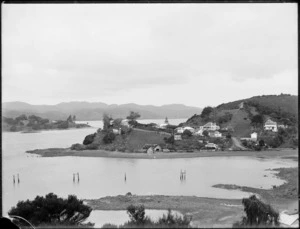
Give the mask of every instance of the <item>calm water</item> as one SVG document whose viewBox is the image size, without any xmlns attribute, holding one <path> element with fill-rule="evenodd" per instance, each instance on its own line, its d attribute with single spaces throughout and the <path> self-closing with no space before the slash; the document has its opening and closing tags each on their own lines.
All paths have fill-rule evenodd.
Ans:
<svg viewBox="0 0 300 229">
<path fill-rule="evenodd" d="M 3 211 L 6 212 L 20 200 L 32 199 L 37 195 L 43 195 L 52 192 L 66 198 L 68 194 L 74 194 L 81 198 L 97 198 L 112 195 L 125 194 L 129 192 L 140 195 L 154 194 L 169 195 L 192 195 L 205 197 L 226 198 L 242 198 L 249 194 L 235 190 L 226 190 L 210 187 L 217 183 L 242 185 L 260 188 L 269 188 L 273 185 L 279 185 L 284 182 L 274 177 L 274 173 L 265 169 L 284 167 L 297 166 L 297 162 L 289 160 L 281 160 L 275 159 L 269 160 L 244 157 L 223 157 L 176 159 L 128 159 L 106 158 L 60 157 L 44 158 L 26 154 L 25 151 L 39 148 L 60 147 L 68 147 L 74 143 L 82 143 L 85 136 L 96 131 L 101 126 L 99 122 L 89 122 L 94 128 L 53 131 L 44 131 L 40 133 L 3 133 L 2 145 L 3 153 Z M 181 182 L 179 178 L 181 169 L 186 171 L 186 181 Z M 80 182 L 73 183 L 73 173 L 80 173 Z M 20 174 L 20 183 L 13 184 L 13 175 Z M 124 177 L 125 172 L 127 177 L 126 183 Z"/>
</svg>

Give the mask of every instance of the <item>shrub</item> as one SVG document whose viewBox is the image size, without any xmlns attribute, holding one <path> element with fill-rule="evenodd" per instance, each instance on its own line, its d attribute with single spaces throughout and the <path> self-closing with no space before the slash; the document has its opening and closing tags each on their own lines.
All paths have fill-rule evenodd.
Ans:
<svg viewBox="0 0 300 229">
<path fill-rule="evenodd" d="M 132 205 L 131 205 L 127 207 L 127 212 L 130 218 L 131 222 L 138 225 L 143 224 L 146 222 L 147 218 L 145 215 L 145 209 L 143 205 L 136 206 Z"/>
<path fill-rule="evenodd" d="M 11 131 L 15 132 L 16 130 L 17 132 L 17 127 L 15 125 L 11 127 L 10 130 Z"/>
<path fill-rule="evenodd" d="M 69 125 L 67 121 L 63 121 L 59 123 L 57 127 L 57 128 L 62 129 L 66 129 L 70 126 Z"/>
<path fill-rule="evenodd" d="M 94 140 L 95 136 L 96 138 L 96 133 L 88 135 L 87 135 L 84 140 L 83 143 L 85 145 L 91 144 Z"/>
<path fill-rule="evenodd" d="M 177 228 L 184 227 L 184 228 L 188 227 L 191 221 L 191 217 L 187 217 L 185 214 L 183 217 L 175 215 L 172 214 L 170 209 L 168 209 L 168 213 L 167 215 L 163 215 L 163 217 L 159 219 L 157 223 L 155 223 L 161 227 L 173 227 Z"/>
<path fill-rule="evenodd" d="M 187 137 L 187 138 L 192 136 L 192 132 L 188 130 L 184 130 L 183 135 L 182 133 L 182 137 Z"/>
<path fill-rule="evenodd" d="M 73 195 L 69 195 L 67 199 L 63 199 L 52 193 L 48 193 L 45 197 L 37 196 L 34 200 L 20 201 L 18 202 L 16 207 L 11 208 L 8 214 L 20 216 L 26 219 L 34 225 L 38 226 L 39 225 L 51 224 L 52 225 L 78 225 L 82 221 L 87 218 L 92 210 L 89 206 L 83 204 L 82 200 L 77 199 L 77 197 Z"/>
<path fill-rule="evenodd" d="M 246 216 L 244 216 L 240 222 L 233 223 L 233 227 L 256 227 L 261 226 L 268 227 L 279 226 L 279 213 L 273 209 L 270 205 L 263 203 L 261 200 L 257 199 L 255 195 L 253 195 L 248 198 L 244 198 L 242 199 L 242 203 L 244 206 L 244 210 L 246 214 Z"/>
<path fill-rule="evenodd" d="M 118 226 L 114 224 L 107 223 L 105 224 L 100 228 L 118 228 Z"/>
<path fill-rule="evenodd" d="M 116 137 L 114 133 L 110 132 L 108 132 L 108 134 L 107 132 L 103 138 L 103 142 L 106 144 L 109 144 L 113 142 L 115 138 Z"/>
<path fill-rule="evenodd" d="M 77 143 L 75 145 L 74 143 L 71 147 L 71 150 L 79 150 L 77 151 L 85 150 L 86 147 L 84 145 Z"/>
<path fill-rule="evenodd" d="M 98 145 L 99 144 L 93 143 L 86 145 L 86 149 L 91 150 L 97 150 L 98 149 Z"/>
<path fill-rule="evenodd" d="M 174 141 L 174 136 L 173 135 L 169 137 L 165 137 L 164 139 L 165 143 L 170 144 L 174 144 L 175 140 Z"/>
</svg>

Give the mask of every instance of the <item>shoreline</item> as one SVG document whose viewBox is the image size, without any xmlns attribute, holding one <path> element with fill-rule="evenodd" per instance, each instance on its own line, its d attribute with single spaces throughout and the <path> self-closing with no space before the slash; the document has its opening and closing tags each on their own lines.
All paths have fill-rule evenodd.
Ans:
<svg viewBox="0 0 300 229">
<path fill-rule="evenodd" d="M 97 199 L 84 199 L 84 202 L 94 210 L 125 210 L 131 204 L 137 205 L 142 204 L 144 205 L 145 209 L 162 210 L 170 209 L 192 216 L 192 225 L 202 227 L 232 227 L 233 222 L 240 221 L 244 213 L 244 208 L 242 204 L 242 199 L 230 199 L 214 198 L 191 196 L 180 196 L 158 195 L 132 195 L 128 193 L 127 195 L 108 196 Z M 234 185 L 215 185 L 212 187 L 216 187 L 228 189 L 240 189 L 243 191 L 249 191 L 261 197 L 264 202 L 269 204 L 273 207 L 280 213 L 284 210 L 288 210 L 290 214 L 295 214 L 295 212 L 299 212 L 298 206 L 299 202 L 298 197 L 298 180 L 296 175 L 298 174 L 298 167 L 292 168 L 283 168 L 273 169 L 280 172 L 276 175 L 278 178 L 285 179 L 287 182 L 274 189 L 260 189 L 248 187 L 242 187 Z"/>
<path fill-rule="evenodd" d="M 72 150 L 69 148 L 51 148 L 49 149 L 38 149 L 34 150 L 26 151 L 26 153 L 36 154 L 42 157 L 59 157 L 64 156 L 87 157 L 126 158 L 139 159 L 159 159 L 186 158 L 209 157 L 225 157 L 246 156 L 262 158 L 269 158 L 280 157 L 290 159 L 298 160 L 298 151 L 291 149 L 272 150 L 264 151 L 208 151 L 186 152 L 173 152 L 163 153 L 163 152 L 151 154 L 151 155 L 144 153 L 128 153 L 116 151 L 94 150 L 86 150 L 80 151 Z"/>
</svg>

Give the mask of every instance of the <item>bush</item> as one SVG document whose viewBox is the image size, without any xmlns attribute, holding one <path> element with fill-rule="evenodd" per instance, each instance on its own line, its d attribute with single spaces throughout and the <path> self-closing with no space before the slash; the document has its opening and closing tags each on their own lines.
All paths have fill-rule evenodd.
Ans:
<svg viewBox="0 0 300 229">
<path fill-rule="evenodd" d="M 137 206 L 131 205 L 127 207 L 127 212 L 130 218 L 131 222 L 138 225 L 143 224 L 149 219 L 145 216 L 145 209 L 143 205 L 141 205 Z"/>
<path fill-rule="evenodd" d="M 174 144 L 175 140 L 174 141 L 174 136 L 173 135 L 169 137 L 165 137 L 164 139 L 165 143 L 170 144 Z"/>
<path fill-rule="evenodd" d="M 118 226 L 114 224 L 107 223 L 105 224 L 100 228 L 118 228 Z"/>
<path fill-rule="evenodd" d="M 94 140 L 95 136 L 96 138 L 96 133 L 88 135 L 87 135 L 84 140 L 83 143 L 85 145 L 91 144 Z"/>
<path fill-rule="evenodd" d="M 86 145 L 86 149 L 91 150 L 97 150 L 98 149 L 98 145 L 99 144 L 93 143 Z"/>
<path fill-rule="evenodd" d="M 183 217 L 175 215 L 172 214 L 170 209 L 168 209 L 168 213 L 167 215 L 163 215 L 163 217 L 159 219 L 157 223 L 155 223 L 161 227 L 173 227 L 177 228 L 184 227 L 184 228 L 188 227 L 191 221 L 191 217 L 187 217 L 186 215 Z"/>
<path fill-rule="evenodd" d="M 18 202 L 16 207 L 11 208 L 11 210 L 7 213 L 10 215 L 15 215 L 20 216 L 26 219 L 30 222 L 35 226 L 48 224 L 53 225 L 79 225 L 80 222 L 87 218 L 92 210 L 89 206 L 83 204 L 82 200 L 77 199 L 77 197 L 73 195 L 69 195 L 67 199 L 63 199 L 52 193 L 48 193 L 45 197 L 37 196 L 34 200 L 20 201 Z"/>
<path fill-rule="evenodd" d="M 62 129 L 66 129 L 70 126 L 69 125 L 67 121 L 63 121 L 59 123 L 57 127 L 57 128 Z"/>
<path fill-rule="evenodd" d="M 187 137 L 188 138 L 192 136 L 192 132 L 188 130 L 184 130 L 183 134 L 182 132 L 182 137 Z"/>
<path fill-rule="evenodd" d="M 17 127 L 15 125 L 11 127 L 10 130 L 11 131 L 15 132 L 16 130 L 17 132 Z"/>
<path fill-rule="evenodd" d="M 71 150 L 78 150 L 79 151 L 87 149 L 86 148 L 84 145 L 77 143 L 75 145 L 74 143 L 71 147 Z"/>
<path fill-rule="evenodd" d="M 233 224 L 233 227 L 259 227 L 257 226 L 264 227 L 270 227 L 279 226 L 279 213 L 273 209 L 270 205 L 264 203 L 258 199 L 257 199 L 255 195 L 253 195 L 248 198 L 244 198 L 242 199 L 242 203 L 244 206 L 244 210 L 246 214 L 246 216 L 242 218 L 242 220 Z"/>
<path fill-rule="evenodd" d="M 131 205 L 127 208 L 127 212 L 130 218 L 130 221 L 119 227 L 122 228 L 134 227 L 145 228 L 164 228 L 162 227 L 171 228 L 188 228 L 192 218 L 185 215 L 184 217 L 173 215 L 170 209 L 169 208 L 168 213 L 166 216 L 165 214 L 160 218 L 159 218 L 157 222 L 153 222 L 151 219 L 146 216 L 145 215 L 145 209 L 143 205 L 141 205 L 137 206 Z"/>
<path fill-rule="evenodd" d="M 110 132 L 108 132 L 108 134 L 107 132 L 103 138 L 103 142 L 106 144 L 109 144 L 113 142 L 115 138 L 116 137 L 114 133 Z"/>
</svg>

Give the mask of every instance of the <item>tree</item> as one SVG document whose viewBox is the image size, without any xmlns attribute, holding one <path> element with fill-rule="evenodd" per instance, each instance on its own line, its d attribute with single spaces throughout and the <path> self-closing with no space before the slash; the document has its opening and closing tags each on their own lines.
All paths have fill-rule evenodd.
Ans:
<svg viewBox="0 0 300 229">
<path fill-rule="evenodd" d="M 69 195 L 67 199 L 60 198 L 56 195 L 52 193 L 48 193 L 45 197 L 38 196 L 33 200 L 19 201 L 15 207 L 11 208 L 8 214 L 11 215 L 15 215 L 23 217 L 34 225 L 37 226 L 41 224 L 43 225 L 47 224 L 56 225 L 79 225 L 81 221 L 87 218 L 92 210 L 89 206 L 83 204 L 82 200 L 77 199 L 77 197 L 73 195 Z"/>
<path fill-rule="evenodd" d="M 74 114 L 73 116 L 73 120 L 75 123 L 76 119 L 76 116 Z"/>
<path fill-rule="evenodd" d="M 208 131 L 206 130 L 205 129 L 202 133 L 204 137 L 205 136 L 208 137 L 209 135 Z"/>
<path fill-rule="evenodd" d="M 133 205 L 129 205 L 127 208 L 127 212 L 131 220 L 134 224 L 140 225 L 145 223 L 148 219 L 145 215 L 145 209 L 143 205 L 135 206 Z"/>
<path fill-rule="evenodd" d="M 207 107 L 205 107 L 202 111 L 201 115 L 200 116 L 201 118 L 205 118 L 208 117 L 213 110 L 213 108 L 209 106 Z"/>
<path fill-rule="evenodd" d="M 120 118 L 116 118 L 118 119 L 114 119 L 113 122 L 113 127 L 116 128 L 120 128 L 121 127 L 122 119 Z"/>
<path fill-rule="evenodd" d="M 259 146 L 265 146 L 265 144 L 264 140 L 260 139 L 262 140 L 259 140 L 258 144 L 259 142 Z"/>
<path fill-rule="evenodd" d="M 258 115 L 254 115 L 251 120 L 251 124 L 257 127 L 260 126 L 264 125 L 263 124 L 263 116 L 259 114 Z"/>
<path fill-rule="evenodd" d="M 191 131 L 186 129 L 185 131 L 184 129 L 184 132 L 182 134 L 183 137 L 191 137 L 192 136 L 192 132 Z"/>
<path fill-rule="evenodd" d="M 73 122 L 72 116 L 70 114 L 69 117 L 67 119 L 68 122 Z"/>
<path fill-rule="evenodd" d="M 129 122 L 135 122 L 136 120 L 137 119 L 141 117 L 141 115 L 137 112 L 130 111 L 130 112 L 129 116 L 125 117 L 129 120 L 131 121 Z"/>
<path fill-rule="evenodd" d="M 244 206 L 244 210 L 246 214 L 246 216 L 242 218 L 242 222 L 237 222 L 232 226 L 235 227 L 258 227 L 258 226 L 262 227 L 279 226 L 279 213 L 276 211 L 268 204 L 263 203 L 261 200 L 257 199 L 255 195 L 253 195 L 248 198 L 244 198 L 242 199 L 242 203 Z"/>
<path fill-rule="evenodd" d="M 110 117 L 106 114 L 104 112 L 103 117 L 103 130 L 106 131 L 109 129 L 110 125 Z"/>
<path fill-rule="evenodd" d="M 96 136 L 96 133 L 88 135 L 87 135 L 84 140 L 83 143 L 83 145 L 88 145 L 92 143 L 93 143 L 94 140 Z"/>
<path fill-rule="evenodd" d="M 227 139 L 231 139 L 231 137 L 232 137 L 230 133 L 227 133 L 226 137 Z"/>
<path fill-rule="evenodd" d="M 103 138 L 103 142 L 106 144 L 109 144 L 113 142 L 115 138 L 115 134 L 112 132 L 108 132 L 108 134 L 107 132 Z"/>
<path fill-rule="evenodd" d="M 175 141 L 174 139 L 174 135 L 173 135 L 169 137 L 165 137 L 164 139 L 165 143 L 168 143 L 173 145 Z"/>
<path fill-rule="evenodd" d="M 19 116 L 14 119 L 19 122 L 20 121 L 24 120 L 28 120 L 27 116 L 24 114 L 23 114 Z"/>
</svg>

